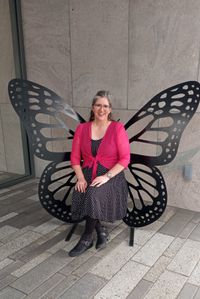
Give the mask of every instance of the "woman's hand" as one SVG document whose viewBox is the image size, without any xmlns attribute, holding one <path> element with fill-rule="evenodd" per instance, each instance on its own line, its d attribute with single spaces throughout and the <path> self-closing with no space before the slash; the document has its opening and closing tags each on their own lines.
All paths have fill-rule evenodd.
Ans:
<svg viewBox="0 0 200 299">
<path fill-rule="evenodd" d="M 95 178 L 92 182 L 90 186 L 98 187 L 104 184 L 109 181 L 109 178 L 107 176 L 103 175 L 101 176 L 99 176 Z"/>
<path fill-rule="evenodd" d="M 80 180 L 79 178 L 75 186 L 75 190 L 80 191 L 78 192 L 84 193 L 86 191 L 87 185 L 87 180 L 86 182 L 85 178 L 81 178 Z"/>
</svg>

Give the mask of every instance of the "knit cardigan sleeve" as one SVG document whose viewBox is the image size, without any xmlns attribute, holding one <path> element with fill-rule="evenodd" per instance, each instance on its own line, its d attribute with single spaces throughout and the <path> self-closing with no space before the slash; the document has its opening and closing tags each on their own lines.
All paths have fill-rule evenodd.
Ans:
<svg viewBox="0 0 200 299">
<path fill-rule="evenodd" d="M 70 158 L 72 167 L 74 165 L 80 165 L 81 161 L 81 136 L 83 125 L 81 124 L 80 123 L 76 129 L 73 140 L 72 145 L 72 149 Z"/>
<path fill-rule="evenodd" d="M 130 149 L 129 138 L 125 129 L 122 123 L 118 123 L 117 132 L 117 140 L 118 152 L 119 158 L 118 163 L 124 167 L 126 168 L 130 162 Z"/>
</svg>

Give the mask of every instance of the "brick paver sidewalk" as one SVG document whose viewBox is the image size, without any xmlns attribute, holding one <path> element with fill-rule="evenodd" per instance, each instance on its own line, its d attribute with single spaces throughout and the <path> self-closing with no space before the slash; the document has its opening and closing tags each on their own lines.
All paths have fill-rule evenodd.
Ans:
<svg viewBox="0 0 200 299">
<path fill-rule="evenodd" d="M 76 243 L 83 228 L 83 224 L 79 224 L 69 243 L 64 240 L 71 226 L 51 217 L 40 205 L 37 194 L 37 180 L 31 180 L 0 191 L 0 298 L 11 299 L 19 299 L 23 298 L 30 299 L 53 299 L 58 298 L 62 299 L 99 298 L 157 299 L 161 298 L 200 299 L 200 213 L 168 207 L 162 217 L 154 223 L 141 229 L 136 229 L 134 247 L 128 246 L 129 231 L 127 226 L 122 221 L 107 225 L 111 237 L 106 249 L 98 251 L 93 247 L 80 257 L 70 258 L 67 253 Z"/>
</svg>

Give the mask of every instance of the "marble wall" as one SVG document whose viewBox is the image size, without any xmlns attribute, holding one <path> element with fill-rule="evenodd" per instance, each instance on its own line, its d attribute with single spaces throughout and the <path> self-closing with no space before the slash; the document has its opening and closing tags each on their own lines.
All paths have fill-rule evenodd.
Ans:
<svg viewBox="0 0 200 299">
<path fill-rule="evenodd" d="M 22 147 L 21 132 L 20 123 L 18 118 L 11 105 L 8 97 L 8 93 L 7 89 L 8 83 L 14 76 L 14 64 L 13 55 L 12 40 L 10 20 L 9 6 L 9 2 L 6 0 L 0 0 L 0 36 L 1 40 L 0 53 L 0 116 L 0 172 L 6 172 L 18 174 L 24 174 L 23 148 Z"/>
<path fill-rule="evenodd" d="M 157 93 L 168 87 L 184 81 L 199 80 L 200 20 L 200 0 L 175 0 L 171 1 L 159 0 L 70 0 L 34 0 L 21 0 L 27 70 L 29 80 L 33 80 L 54 90 L 77 110 L 87 117 L 91 99 L 98 89 L 110 89 L 114 96 L 114 111 L 117 119 L 120 118 L 124 123 Z M 161 169 L 166 180 L 169 196 L 169 204 L 172 205 L 200 211 L 200 190 L 198 186 L 200 155 L 200 137 L 199 111 L 184 132 L 176 159 L 170 164 Z M 193 169 L 192 181 L 186 181 L 183 177 L 183 168 L 186 162 L 191 162 Z M 36 170 L 38 177 L 44 168 L 45 163 L 36 158 Z M 136 124 L 135 130 L 141 129 Z M 157 136 L 151 137 L 156 140 Z M 157 150 L 153 149 L 152 154 Z"/>
<path fill-rule="evenodd" d="M 129 77 L 128 100 L 128 109 L 137 109 L 146 102 L 150 98 L 162 90 L 178 83 L 190 80 L 197 80 L 199 72 L 199 45 L 200 37 L 199 33 L 200 19 L 200 4 L 198 0 L 186 1 L 188 0 L 176 0 L 171 1 L 157 0 L 144 1 L 130 0 L 130 19 L 129 32 L 130 36 L 129 45 Z"/>
<path fill-rule="evenodd" d="M 90 106 L 91 98 L 96 91 L 102 89 L 111 89 L 115 97 L 115 107 L 127 109 L 127 92 L 128 70 L 128 32 L 129 0 L 112 0 L 106 1 L 92 0 L 79 1 L 75 0 L 70 2 L 70 18 L 71 40 L 72 81 L 73 91 L 73 102 L 74 106 Z"/>
</svg>

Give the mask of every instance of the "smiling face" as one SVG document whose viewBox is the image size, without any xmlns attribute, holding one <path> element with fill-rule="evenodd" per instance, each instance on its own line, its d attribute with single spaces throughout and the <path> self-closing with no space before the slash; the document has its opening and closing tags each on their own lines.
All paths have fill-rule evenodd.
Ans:
<svg viewBox="0 0 200 299">
<path fill-rule="evenodd" d="M 107 98 L 105 97 L 100 97 L 98 98 L 97 98 L 93 106 L 92 105 L 92 110 L 94 114 L 94 119 L 96 120 L 103 121 L 107 121 L 109 118 L 109 114 L 111 113 L 111 109 L 110 104 Z"/>
</svg>

